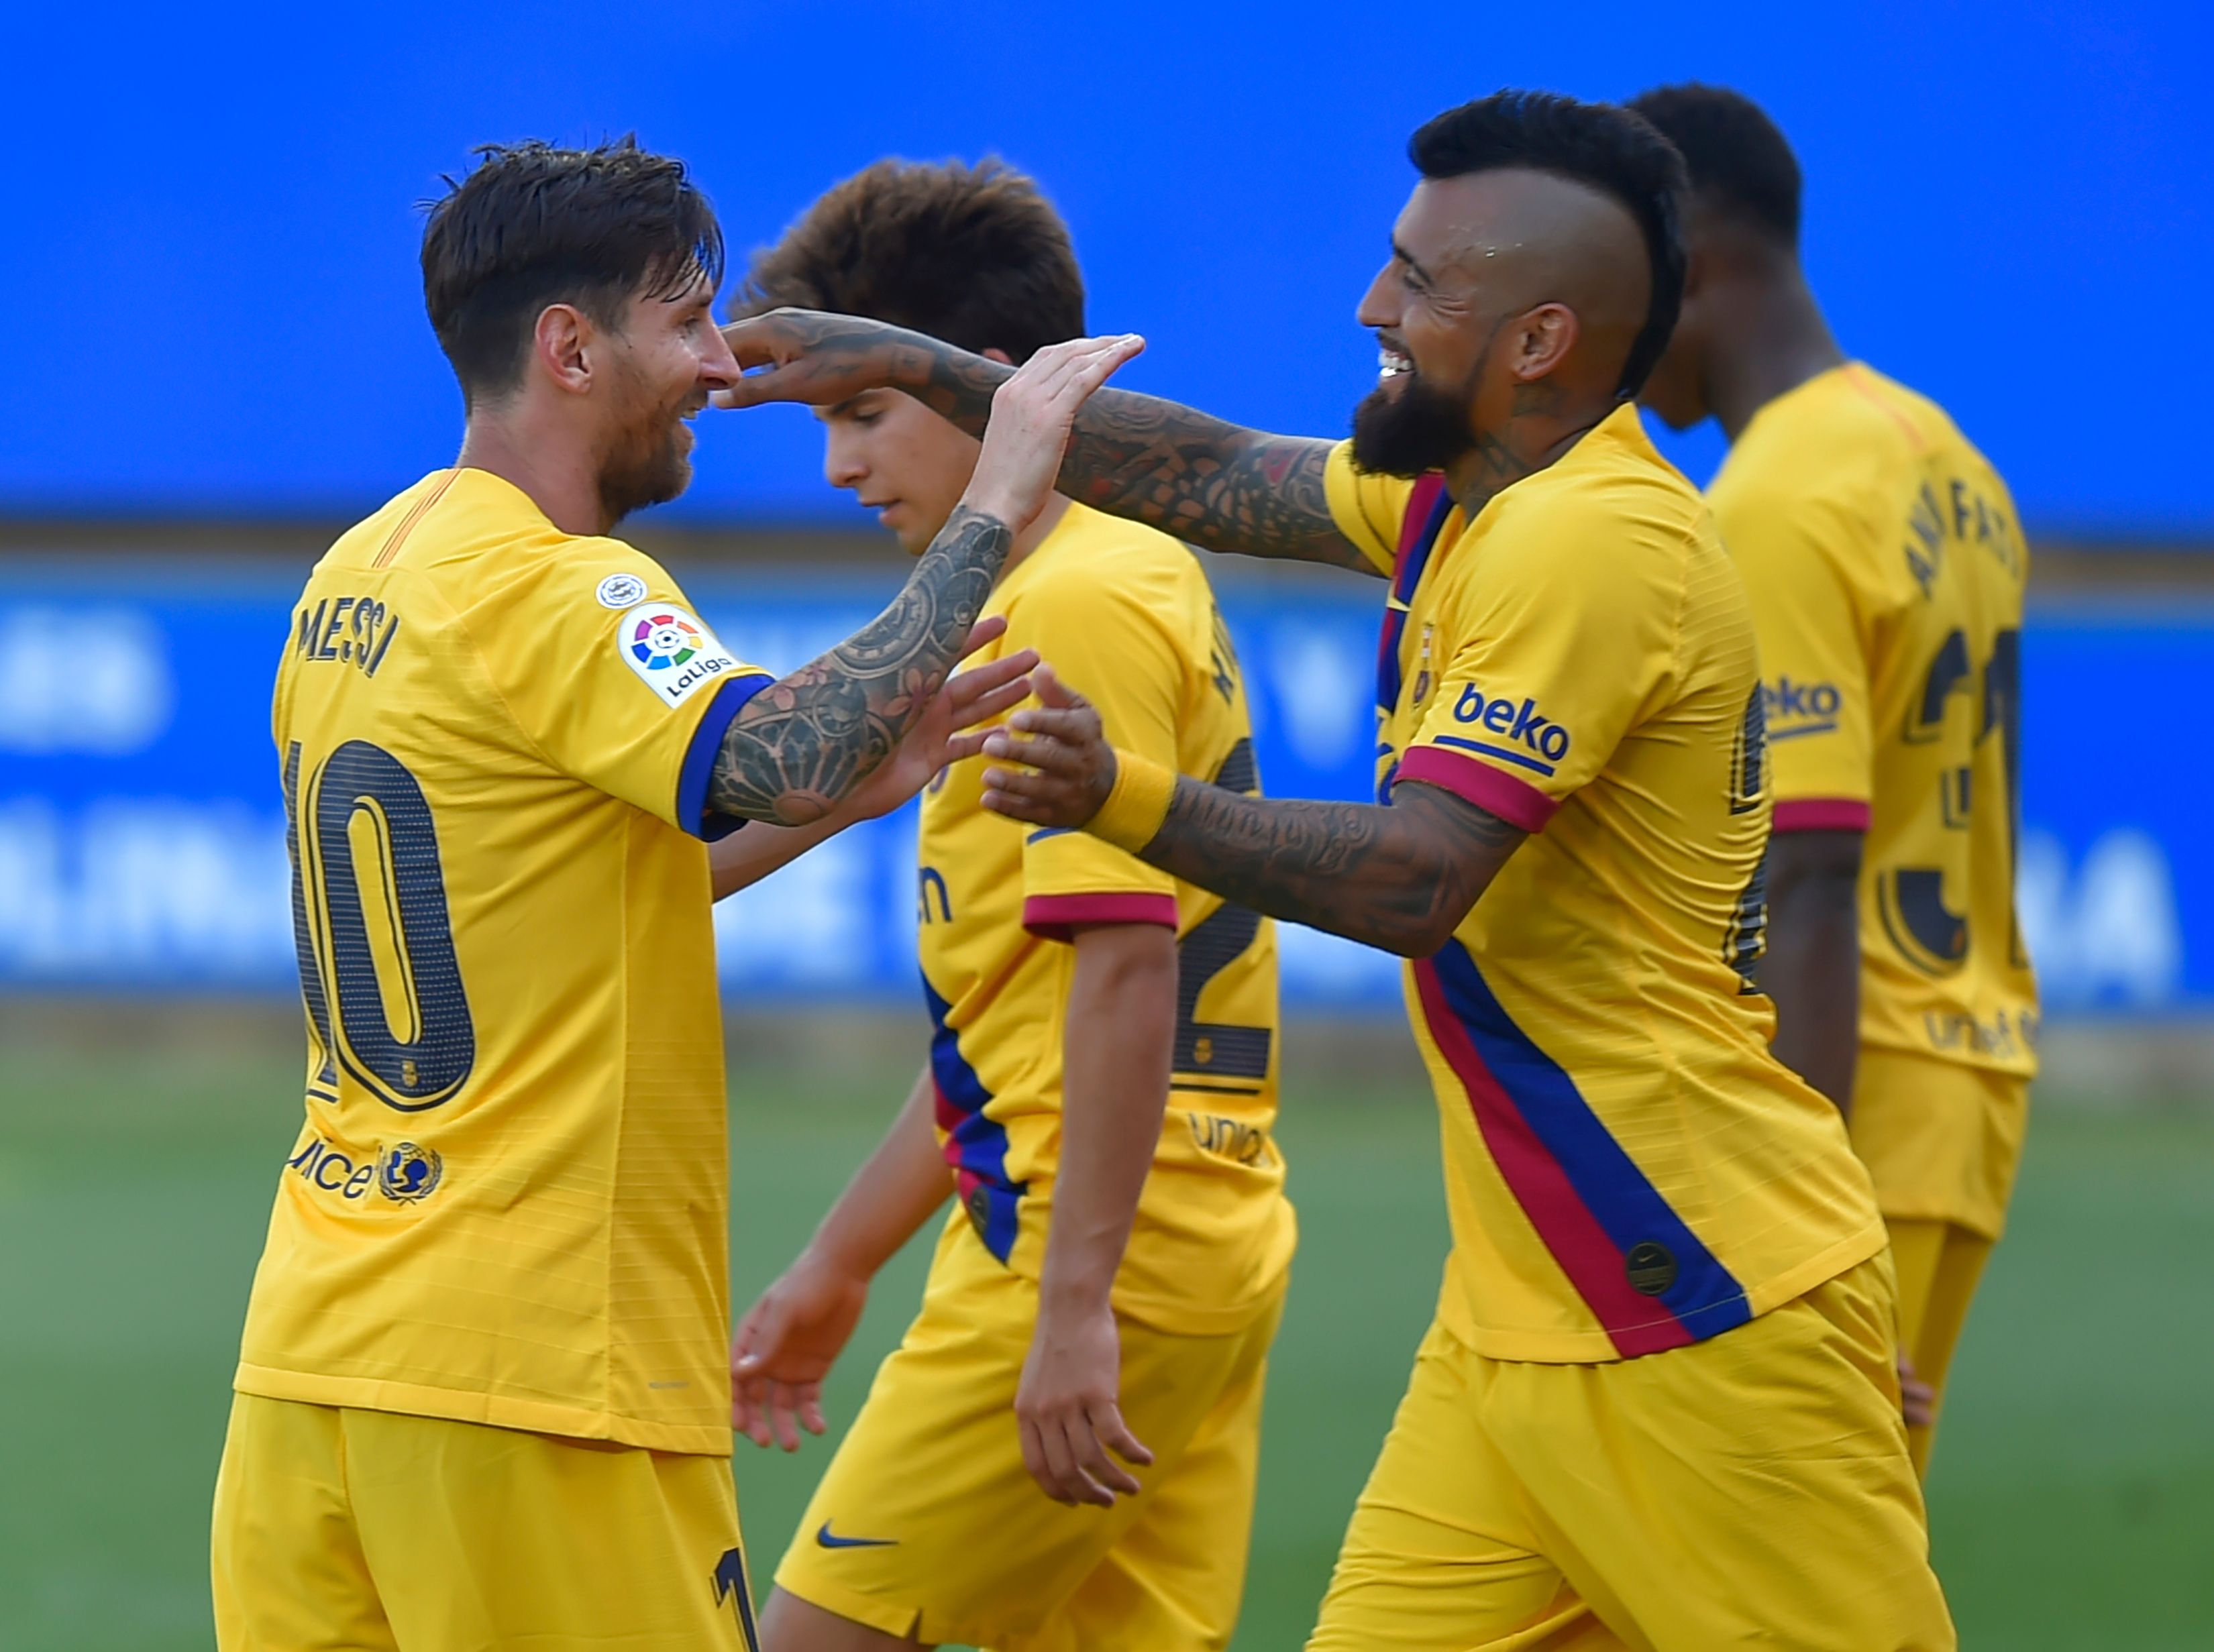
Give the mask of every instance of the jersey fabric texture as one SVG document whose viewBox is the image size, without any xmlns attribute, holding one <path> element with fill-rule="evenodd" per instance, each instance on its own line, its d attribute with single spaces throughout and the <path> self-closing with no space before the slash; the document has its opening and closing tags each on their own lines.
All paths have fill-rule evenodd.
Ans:
<svg viewBox="0 0 2214 1652">
<path fill-rule="evenodd" d="M 1673 1348 L 1736 1327 L 1878 1253 L 1882 1223 L 1836 1109 L 1769 1055 L 1773 1010 L 1750 984 L 1764 922 L 1760 879 L 1769 808 L 1752 619 L 1699 494 L 1652 448 L 1634 407 L 1622 406 L 1553 465 L 1502 490 L 1467 522 L 1434 477 L 1417 483 L 1360 472 L 1342 444 L 1325 473 L 1338 527 L 1395 579 L 1379 658 L 1379 796 L 1416 781 L 1442 787 L 1531 832 L 1440 953 L 1406 968 L 1409 1012 L 1440 1104 L 1453 1250 L 1440 1314 L 1450 1332 L 1495 1359 L 1559 1362 L 1609 1361 Z"/>
<path fill-rule="evenodd" d="M 1218 1652 L 1231 1643 L 1242 1600 L 1255 1494 L 1267 1358 L 1282 1302 L 1281 1289 L 1238 1330 L 1208 1336 L 1165 1331 L 1125 1318 L 1119 1324 L 1122 1415 L 1156 1460 L 1137 1473 L 1142 1490 L 1107 1509 L 1066 1507 L 1047 1500 L 1025 1467 L 1013 1407 L 1038 1314 L 1038 1286 L 990 1258 L 957 1213 L 942 1232 L 921 1309 L 897 1350 L 881 1365 L 864 1405 L 816 1489 L 774 1578 L 780 1588 L 849 1620 L 925 1644 L 989 1647 L 999 1652 L 1078 1652 L 1080 1648 L 1144 1648 L 1148 1652 Z"/>
<path fill-rule="evenodd" d="M 1903 1436 L 1888 1259 L 1879 1255 L 1726 1337 L 1636 1361 L 1569 1367 L 1486 1359 L 1436 1323 L 1428 1334 L 1386 1442 L 1354 1515 L 1308 1652 L 1703 1652 L 1726 1647 L 1785 1646 L 1801 1652 L 1947 1652 L 1957 1641 L 1930 1557 L 1925 1515 Z"/>
<path fill-rule="evenodd" d="M 212 1581 L 218 1652 L 344 1648 L 354 1652 L 469 1652 L 517 1646 L 545 1652 L 760 1651 L 728 1461 L 707 1454 L 658 1453 L 435 1418 L 237 1395 L 217 1479 L 212 1531 Z"/>
<path fill-rule="evenodd" d="M 1279 1025 L 1275 926 L 1079 832 L 1032 829 L 982 808 L 982 764 L 967 763 L 942 774 L 923 797 L 919 839 L 920 958 L 931 1016 L 937 1125 L 976 1239 L 1002 1264 L 1035 1280 L 1043 1264 L 1059 1149 L 1063 1045 L 1074 965 L 1072 926 L 1100 923 L 1157 923 L 1177 934 L 1180 978 L 1172 1085 L 1161 1137 L 1114 1291 L 1118 1311 L 1164 1329 L 1202 1333 L 1237 1329 L 1274 1301 L 1297 1237 L 1275 1140 Z M 1057 526 L 1001 581 L 983 612 L 1008 620 L 994 655 L 1032 647 L 1099 710 L 1110 738 L 1172 769 L 1245 793 L 1258 789 L 1243 678 L 1205 576 L 1192 552 L 1164 534 L 1071 503 Z"/>
<path fill-rule="evenodd" d="M 468 468 L 435 473 L 339 539 L 309 577 L 278 677 L 272 721 L 291 826 L 295 916 L 309 1039 L 303 1128 L 284 1171 L 246 1321 L 237 1388 L 266 1398 L 401 1411 L 683 1452 L 728 1454 L 725 1105 L 705 837 L 738 824 L 708 814 L 706 783 L 725 730 L 768 676 L 731 658 L 653 561 L 617 540 L 566 535 L 505 480 Z"/>
<path fill-rule="evenodd" d="M 1860 888 L 1861 1034 L 1864 1052 L 1896 1052 L 2010 1076 L 1995 1116 L 1948 1115 L 1938 1155 L 1959 1172 L 1946 1189 L 1899 1185 L 1887 1172 L 1914 1156 L 1894 1151 L 1865 1105 L 1921 1131 L 1891 1100 L 1856 1085 L 1853 1120 L 1887 1214 L 1954 1220 L 1995 1236 L 2020 1148 L 2023 1088 L 2036 1066 L 2037 992 L 2013 905 L 2019 744 L 2019 643 L 2028 560 L 2004 483 L 1936 405 L 1856 363 L 1820 375 L 1764 405 L 1740 436 L 1709 489 L 1710 503 L 1752 602 L 1764 671 L 1777 832 L 1840 827 L 1865 832 Z"/>
</svg>

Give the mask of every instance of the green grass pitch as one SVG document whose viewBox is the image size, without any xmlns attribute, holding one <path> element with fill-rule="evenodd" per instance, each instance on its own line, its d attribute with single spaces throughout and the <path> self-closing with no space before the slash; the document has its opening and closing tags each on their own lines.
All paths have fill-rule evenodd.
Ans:
<svg viewBox="0 0 2214 1652">
<path fill-rule="evenodd" d="M 206 1510 L 248 1275 L 298 1104 L 297 1064 L 278 1056 L 65 1055 L 13 1048 L 0 1061 L 0 1643 L 11 1652 L 165 1652 L 211 1646 L 205 1568 Z M 2046 1098 L 2039 1110 L 2015 1218 L 1971 1323 L 1931 1489 L 1936 1551 L 1969 1649 L 2214 1647 L 2214 1106 L 2089 1110 Z M 1288 1095 L 1282 1131 L 1304 1232 L 1291 1302 L 1273 1368 L 1258 1522 L 1240 1647 L 1296 1647 L 1312 1618 L 1342 1525 L 1387 1421 L 1434 1295 L 1444 1239 L 1430 1104 L 1401 1081 L 1361 1088 L 1311 1078 Z M 739 1068 L 734 1104 L 734 1277 L 740 1308 L 798 1243 L 902 1094 L 903 1074 L 823 1076 Z M 740 1446 L 739 1493 L 759 1571 L 774 1566 L 826 1445 L 791 1460 Z M 916 1246 L 889 1271 L 831 1393 L 835 1417 L 849 1417 L 873 1362 L 913 1308 L 924 1254 Z"/>
</svg>

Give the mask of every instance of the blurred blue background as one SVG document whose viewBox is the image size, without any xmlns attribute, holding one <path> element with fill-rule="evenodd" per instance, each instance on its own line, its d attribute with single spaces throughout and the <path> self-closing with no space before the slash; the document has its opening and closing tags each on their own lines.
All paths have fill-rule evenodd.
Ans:
<svg viewBox="0 0 2214 1652">
<path fill-rule="evenodd" d="M 2026 640 L 2022 906 L 2056 1015 L 2214 1013 L 2214 881 L 2194 852 L 2214 800 L 2190 749 L 2196 692 L 2214 670 L 2214 578 L 2179 600 L 2085 595 L 2118 549 L 2156 547 L 2214 576 L 2214 505 L 2193 416 L 2214 368 L 2214 221 L 2200 143 L 2214 31 L 2199 4 L 1598 5 L 1520 23 L 1462 4 L 1367 12 L 1327 5 L 765 4 L 664 14 L 575 4 L 453 8 L 401 0 L 379 6 L 43 9 L 10 18 L 18 152 L 0 299 L 16 322 L 1 393 L 0 706 L 0 989 L 291 990 L 284 874 L 265 705 L 292 592 L 327 534 L 452 455 L 459 399 L 420 310 L 418 206 L 480 141 L 538 136 L 582 143 L 629 131 L 694 162 L 742 264 L 830 182 L 878 157 L 1002 155 L 1039 176 L 1070 219 L 1089 275 L 1094 327 L 1143 330 L 1153 345 L 1124 380 L 1262 426 L 1335 433 L 1373 378 L 1373 347 L 1351 318 L 1410 183 L 1404 137 L 1438 108 L 1510 82 L 1610 97 L 1691 76 L 1739 85 L 1772 109 L 1805 164 L 1808 267 L 1846 347 L 1942 399 L 2008 475 L 2037 547 L 2076 546 L 2076 582 L 2040 596 Z M 692 583 L 696 600 L 741 653 L 792 667 L 866 617 L 896 575 L 804 576 L 786 528 L 873 530 L 820 479 L 820 436 L 804 411 L 705 416 L 694 489 L 645 520 L 739 561 Z M 727 982 L 737 999 L 900 999 L 912 991 L 909 824 L 894 820 L 830 846 L 724 910 Z M 1254 680 L 1267 783 L 1278 794 L 1363 795 L 1374 589 L 1226 577 L 1226 601 Z M 1391 1003 L 1389 961 L 1304 932 L 1287 936 L 1287 988 L 1295 1002 Z M 214 524 L 297 526 L 286 554 L 229 558 Z M 1702 480 L 1720 453 L 1710 430 L 1671 449 Z M 91 522 L 138 558 L 75 550 Z"/>
<path fill-rule="evenodd" d="M 296 992 L 283 820 L 266 718 L 271 678 L 291 631 L 294 580 L 262 566 L 187 569 L 174 563 L 119 558 L 51 575 L 0 574 L 0 988 Z M 2022 913 L 2051 1016 L 2214 1014 L 2214 868 L 2196 851 L 2214 802 L 2204 765 L 2158 762 L 2157 721 L 2186 715 L 2214 666 L 2214 607 L 2078 605 L 2036 610 L 2024 634 Z M 842 836 L 718 910 L 725 984 L 735 1006 L 828 998 L 907 1003 L 914 996 L 913 807 Z M 1275 794 L 1362 797 L 1369 791 L 1376 582 L 1355 579 L 1311 591 L 1240 580 L 1220 581 L 1252 698 L 1263 782 Z M 804 663 L 871 618 L 900 576 L 890 556 L 882 576 L 721 575 L 693 581 L 688 594 L 740 657 L 785 672 Z M 1385 955 L 1288 926 L 1283 933 L 1286 997 L 1294 1003 L 1391 1008 L 1398 1003 L 1397 966 Z"/>
<path fill-rule="evenodd" d="M 2214 511 L 2193 415 L 2214 369 L 2214 225 L 2203 153 L 2210 16 L 2203 3 L 1594 4 L 1520 18 L 1482 6 L 1121 3 L 1110 9 L 1012 3 L 454 6 L 398 0 L 379 5 L 21 8 L 9 18 L 9 109 L 17 135 L 0 304 L 16 321 L 0 393 L 0 512 L 336 515 L 372 506 L 451 454 L 459 402 L 419 309 L 417 205 L 485 139 L 590 140 L 628 131 L 694 162 L 738 253 L 768 241 L 826 184 L 889 151 L 926 159 L 997 150 L 1040 177 L 1070 217 L 1092 283 L 1095 327 L 1144 331 L 1153 346 L 1127 381 L 1269 427 L 1335 434 L 1373 375 L 1373 351 L 1351 318 L 1410 181 L 1404 138 L 1439 108 L 1511 82 L 1612 98 L 1686 76 L 1734 83 L 1766 103 L 1796 143 L 1807 174 L 1807 259 L 1846 347 L 1940 399 L 2007 474 L 2034 533 L 2127 539 L 2214 539 Z M 707 422 L 697 485 L 670 515 L 715 521 L 853 520 L 819 483 L 806 416 L 787 411 Z M 1695 477 L 1712 463 L 1711 439 L 1680 450 Z"/>
</svg>

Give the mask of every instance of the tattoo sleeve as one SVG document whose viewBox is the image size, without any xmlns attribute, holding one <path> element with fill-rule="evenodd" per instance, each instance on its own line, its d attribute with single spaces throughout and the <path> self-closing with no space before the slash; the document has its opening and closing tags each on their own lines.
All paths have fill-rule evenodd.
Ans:
<svg viewBox="0 0 2214 1652">
<path fill-rule="evenodd" d="M 1324 491 L 1324 466 L 1333 442 L 1258 432 L 1159 398 L 1107 387 L 1093 394 L 1079 415 L 1060 479 L 1061 491 L 1105 512 L 1144 522 L 1213 550 L 1322 563 L 1375 575 L 1381 571 L 1336 527 Z M 901 352 L 908 376 L 902 387 L 969 433 L 980 437 L 988 420 L 992 395 L 1011 369 L 950 346 L 937 345 L 923 356 Z"/>
<path fill-rule="evenodd" d="M 753 697 L 733 719 L 714 761 L 707 790 L 710 805 L 724 814 L 789 826 L 810 824 L 830 810 L 894 750 L 941 685 L 988 597 L 1012 539 L 1003 521 L 965 508 L 957 509 L 888 609 L 847 641 Z"/>
<path fill-rule="evenodd" d="M 1413 782 L 1398 788 L 1390 806 L 1269 799 L 1239 794 L 1187 777 L 1180 778 L 1164 825 L 1140 858 L 1245 906 L 1408 956 L 1426 956 L 1442 946 L 1526 833 L 1438 787 Z"/>
</svg>

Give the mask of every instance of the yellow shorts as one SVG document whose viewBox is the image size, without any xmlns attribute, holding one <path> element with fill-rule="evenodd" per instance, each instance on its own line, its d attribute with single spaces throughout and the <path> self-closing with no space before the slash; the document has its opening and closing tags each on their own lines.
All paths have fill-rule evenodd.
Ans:
<svg viewBox="0 0 2214 1652">
<path fill-rule="evenodd" d="M 1919 1652 L 1957 1644 L 1929 1558 L 1924 1509 L 1899 1418 L 1890 1267 L 1881 1255 L 1798 1299 L 1709 1341 L 1630 1361 L 1583 1365 L 1501 1362 L 1479 1356 L 1434 1325 L 1422 1346 L 1407 1394 L 1352 1520 L 1309 1652 L 1634 1648 L 1644 1652 L 1697 1652 L 1754 1644 L 1815 1652 Z"/>
<path fill-rule="evenodd" d="M 1936 1408 L 1942 1410 L 1950 1364 L 1993 1242 L 1984 1234 L 1950 1222 L 1893 1219 L 1887 1223 L 1899 1285 L 1900 1345 L 1912 1362 L 1918 1376 L 1933 1388 Z M 1929 1427 L 1909 1427 L 1908 1436 L 1917 1472 L 1926 1475 L 1936 1423 Z"/>
<path fill-rule="evenodd" d="M 467 1652 L 528 1645 L 534 1652 L 758 1650 L 728 1460 L 527 1433 L 481 1424 L 235 1395 L 215 1496 L 211 1570 L 220 1652 Z"/>
<path fill-rule="evenodd" d="M 1000 1266 L 961 1222 L 942 1236 L 918 1319 L 879 1369 L 867 1399 L 822 1480 L 774 1578 L 778 1588 L 820 1608 L 892 1636 L 1018 1652 L 1118 1648 L 1175 1652 L 1227 1646 L 1241 1601 L 1251 1528 L 1267 1355 L 1281 1309 L 1281 1296 L 1244 1331 L 1220 1335 L 1170 1334 L 1125 1319 L 1120 1324 L 1124 1418 L 1157 1460 L 1137 1472 L 1143 1490 L 1108 1509 L 1065 1507 L 1046 1497 L 1024 1468 L 1012 1406 L 1037 1316 L 1037 1284 Z"/>
<path fill-rule="evenodd" d="M 2029 1107 L 2029 1081 L 2023 1076 L 1888 1049 L 1865 1047 L 1860 1052 L 1848 1125 L 1853 1147 L 1868 1168 L 1886 1219 L 1952 1222 L 1996 1240 L 2001 1236 L 2021 1158 Z"/>
</svg>

